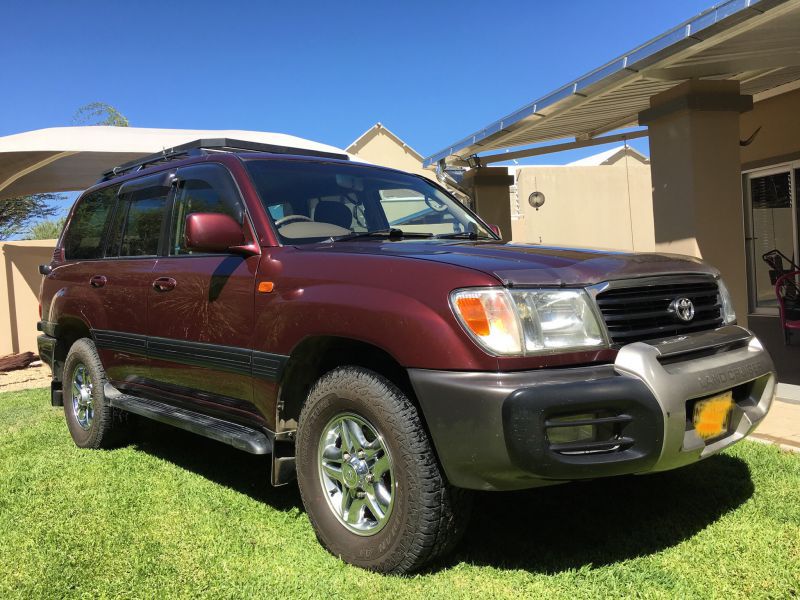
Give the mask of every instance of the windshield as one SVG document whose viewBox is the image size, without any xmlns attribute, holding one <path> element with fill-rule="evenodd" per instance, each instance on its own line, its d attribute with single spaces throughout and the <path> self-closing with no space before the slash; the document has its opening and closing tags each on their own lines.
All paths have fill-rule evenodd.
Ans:
<svg viewBox="0 0 800 600">
<path fill-rule="evenodd" d="M 494 235 L 457 201 L 423 178 L 368 166 L 321 162 L 248 159 L 245 163 L 266 209 L 282 242 L 289 244 L 301 244 L 341 238 L 369 238 L 371 234 L 397 237 L 460 237 L 496 239 Z"/>
</svg>

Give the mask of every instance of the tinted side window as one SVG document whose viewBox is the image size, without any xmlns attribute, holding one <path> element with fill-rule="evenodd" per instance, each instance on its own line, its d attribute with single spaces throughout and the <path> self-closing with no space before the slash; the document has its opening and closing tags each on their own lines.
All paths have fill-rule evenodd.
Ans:
<svg viewBox="0 0 800 600">
<path fill-rule="evenodd" d="M 153 256 L 157 255 L 169 188 L 162 186 L 158 186 L 133 191 L 122 195 L 119 203 L 112 228 L 111 240 L 106 255 L 110 257 L 126 257 Z"/>
<path fill-rule="evenodd" d="M 81 199 L 76 207 L 68 228 L 64 236 L 63 246 L 66 259 L 94 259 L 102 257 L 103 237 L 110 214 L 116 200 L 118 185 L 94 192 Z"/>
<path fill-rule="evenodd" d="M 216 164 L 206 164 L 182 168 L 177 171 L 178 188 L 173 208 L 173 213 L 170 231 L 170 255 L 192 254 L 185 244 L 185 218 L 192 213 L 219 213 L 229 215 L 242 225 L 244 212 L 237 188 L 230 174 L 224 166 Z"/>
</svg>

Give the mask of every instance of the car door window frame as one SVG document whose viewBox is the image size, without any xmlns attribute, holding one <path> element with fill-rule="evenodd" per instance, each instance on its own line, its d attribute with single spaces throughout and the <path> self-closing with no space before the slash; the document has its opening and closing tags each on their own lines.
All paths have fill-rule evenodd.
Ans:
<svg viewBox="0 0 800 600">
<path fill-rule="evenodd" d="M 128 180 L 117 186 L 116 200 L 111 217 L 107 224 L 103 248 L 103 260 L 152 260 L 163 256 L 166 249 L 164 238 L 166 229 L 170 220 L 167 217 L 169 213 L 175 191 L 175 169 L 171 169 Z M 153 187 L 167 187 L 168 191 L 166 196 L 158 242 L 157 253 L 153 255 L 137 255 L 131 256 L 109 255 L 110 246 L 112 242 L 116 242 L 116 236 L 118 232 L 114 230 L 117 224 L 117 219 L 121 215 L 126 222 L 131 203 L 126 198 L 129 194 Z M 121 232 L 124 234 L 124 227 Z"/>
<path fill-rule="evenodd" d="M 244 200 L 244 196 L 236 178 L 227 166 L 223 163 L 209 161 L 200 163 L 193 163 L 179 167 L 173 172 L 172 187 L 166 210 L 168 217 L 165 221 L 165 225 L 162 232 L 163 249 L 159 254 L 160 257 L 176 259 L 217 256 L 225 256 L 238 255 L 233 252 L 209 252 L 185 254 L 173 254 L 171 236 L 176 224 L 174 221 L 176 205 L 180 197 L 180 182 L 183 180 L 180 173 L 201 165 L 206 166 L 212 165 L 216 168 L 222 169 L 229 178 L 233 186 L 238 201 L 242 209 L 242 229 L 246 244 L 254 244 L 260 251 L 260 246 L 256 243 L 257 238 L 247 204 Z"/>
</svg>

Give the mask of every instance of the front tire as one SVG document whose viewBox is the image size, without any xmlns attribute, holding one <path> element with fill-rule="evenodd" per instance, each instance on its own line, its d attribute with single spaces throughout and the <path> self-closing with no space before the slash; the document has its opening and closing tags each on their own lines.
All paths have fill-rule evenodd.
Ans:
<svg viewBox="0 0 800 600">
<path fill-rule="evenodd" d="M 470 493 L 449 485 L 441 471 L 416 407 L 395 385 L 377 373 L 358 367 L 336 368 L 319 379 L 310 392 L 300 416 L 297 437 L 297 475 L 303 503 L 319 540 L 331 553 L 356 566 L 384 573 L 406 573 L 416 570 L 451 549 L 462 535 L 469 515 Z"/>
<path fill-rule="evenodd" d="M 111 407 L 104 395 L 104 386 L 107 381 L 105 373 L 93 342 L 87 338 L 81 338 L 71 346 L 64 364 L 63 379 L 63 401 L 65 416 L 69 431 L 76 445 L 81 448 L 110 448 L 119 444 L 128 426 L 127 413 Z"/>
</svg>

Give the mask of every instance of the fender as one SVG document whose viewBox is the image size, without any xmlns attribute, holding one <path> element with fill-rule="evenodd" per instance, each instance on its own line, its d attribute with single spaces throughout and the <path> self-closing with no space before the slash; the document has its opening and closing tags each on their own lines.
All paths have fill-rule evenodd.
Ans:
<svg viewBox="0 0 800 600">
<path fill-rule="evenodd" d="M 484 352 L 465 334 L 449 307 L 449 293 L 460 287 L 499 285 L 498 281 L 490 276 L 470 269 L 405 258 L 295 250 L 287 247 L 274 249 L 261 263 L 257 279 L 274 281 L 273 293 L 256 294 L 255 305 L 254 350 L 289 355 L 304 338 L 316 336 L 331 336 L 359 340 L 385 350 L 402 366 L 449 370 L 498 370 L 498 360 Z"/>
</svg>

